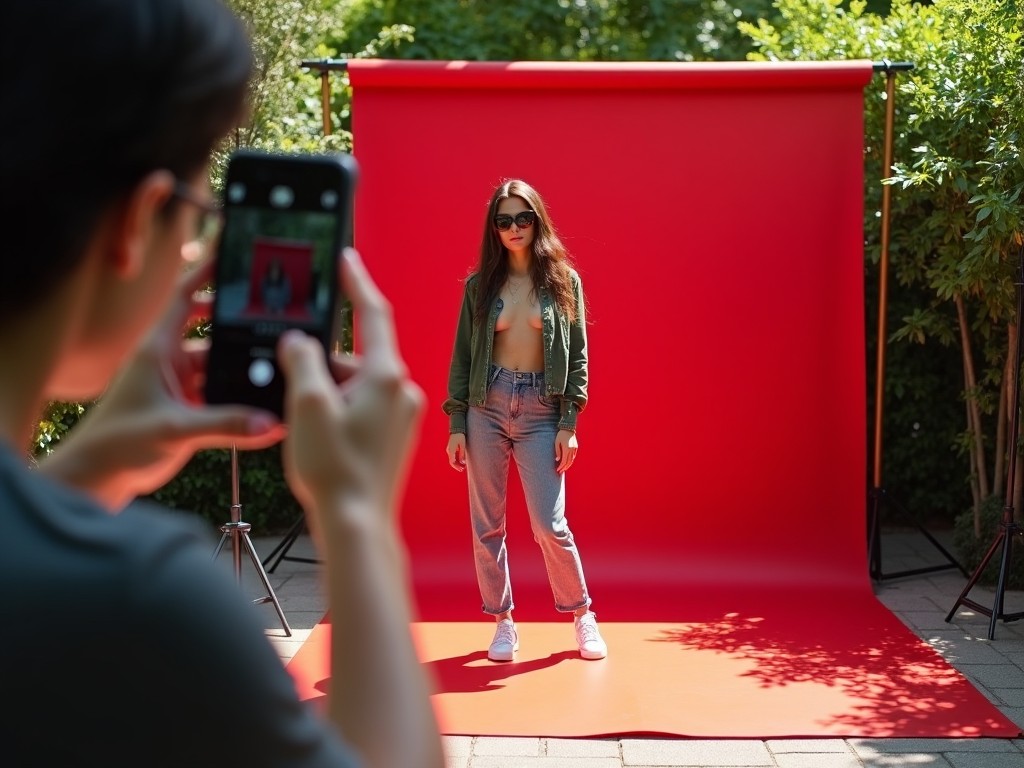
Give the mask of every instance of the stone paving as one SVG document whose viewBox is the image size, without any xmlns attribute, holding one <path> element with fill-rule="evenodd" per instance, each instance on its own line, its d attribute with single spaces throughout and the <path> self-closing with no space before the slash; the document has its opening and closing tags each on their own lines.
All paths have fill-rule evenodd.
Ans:
<svg viewBox="0 0 1024 768">
<path fill-rule="evenodd" d="M 590 739 L 518 738 L 479 736 L 445 736 L 448 768 L 1005 768 L 1024 768 L 1024 739 L 813 739 L 799 740 L 626 738 Z M 1009 718 L 1024 729 L 1024 621 L 997 622 L 994 641 L 987 640 L 989 618 L 963 606 L 949 624 L 945 620 L 967 582 L 959 570 L 949 569 L 920 575 L 895 577 L 889 575 L 946 562 L 935 546 L 918 530 L 885 533 L 882 541 L 883 577 L 874 583 L 876 594 L 907 626 L 935 648 Z M 324 614 L 324 604 L 317 565 L 283 559 L 268 578 L 293 633 L 287 638 L 272 606 L 267 602 L 267 632 L 284 662 L 291 658 Z M 262 584 L 252 563 L 243 556 L 242 583 L 255 594 L 262 594 Z M 1007 615 L 1024 610 L 1024 593 L 1007 591 L 1002 613 Z M 286 553 L 295 557 L 314 557 L 309 540 L 301 536 Z M 969 596 L 984 607 L 994 604 L 994 592 L 976 586 Z M 264 558 L 277 541 L 256 539 L 255 546 Z"/>
</svg>

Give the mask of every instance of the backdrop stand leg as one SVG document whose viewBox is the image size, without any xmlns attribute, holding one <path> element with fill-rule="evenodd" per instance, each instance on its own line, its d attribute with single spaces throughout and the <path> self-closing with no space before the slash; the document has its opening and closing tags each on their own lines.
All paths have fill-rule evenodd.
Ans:
<svg viewBox="0 0 1024 768">
<path fill-rule="evenodd" d="M 262 562 L 268 572 L 273 573 L 282 560 L 314 564 L 321 564 L 320 559 L 292 556 L 287 554 L 297 538 L 305 529 L 305 519 L 304 515 L 298 518 L 289 529 L 283 538 L 274 548 Z"/>
<path fill-rule="evenodd" d="M 944 563 L 928 566 L 885 573 L 882 568 L 881 557 L 881 532 L 880 528 L 881 510 L 887 498 L 885 489 L 877 487 L 871 490 L 871 501 L 872 505 L 869 517 L 869 576 L 876 581 L 921 575 L 949 570 L 955 568 L 966 578 L 969 574 L 963 566 L 930 531 L 920 524 L 916 524 L 917 529 L 945 559 Z"/>
<path fill-rule="evenodd" d="M 233 565 L 236 579 L 241 584 L 242 547 L 246 550 L 263 584 L 265 595 L 254 600 L 255 605 L 272 601 L 286 636 L 291 636 L 292 633 L 282 608 L 271 585 L 267 574 L 250 537 L 251 525 L 241 520 L 241 505 L 239 501 L 239 486 L 237 448 L 233 445 L 231 449 L 231 469 L 232 491 L 231 520 L 220 527 L 222 534 L 213 554 L 213 560 L 219 556 L 229 537 L 232 544 Z"/>
<path fill-rule="evenodd" d="M 1014 504 L 1016 473 L 1016 466 L 1019 450 L 1017 443 L 1019 433 L 1021 370 L 1022 359 L 1024 355 L 1021 324 L 1024 319 L 1024 246 L 1022 244 L 1018 260 L 1018 277 L 1016 283 L 1017 305 L 1016 312 L 1017 332 L 1014 367 L 1013 403 L 1010 410 L 1011 422 L 1008 441 L 1009 445 L 1005 499 L 999 532 L 944 620 L 950 623 L 961 605 L 966 605 L 981 614 L 989 617 L 988 639 L 993 641 L 997 621 L 1011 622 L 1024 618 L 1024 612 L 1004 613 L 1004 601 L 1014 538 L 1024 533 L 1021 526 L 1014 518 Z M 982 575 L 997 550 L 1002 554 L 993 605 L 990 609 L 967 597 Z"/>
</svg>

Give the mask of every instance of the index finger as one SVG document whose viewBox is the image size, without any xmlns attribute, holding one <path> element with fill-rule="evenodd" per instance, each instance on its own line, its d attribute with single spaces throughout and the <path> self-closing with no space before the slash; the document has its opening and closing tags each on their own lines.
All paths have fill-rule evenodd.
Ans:
<svg viewBox="0 0 1024 768">
<path fill-rule="evenodd" d="M 347 247 L 343 252 L 342 267 L 342 276 L 344 287 L 353 305 L 353 313 L 358 316 L 359 336 L 363 343 L 362 355 L 365 367 L 402 368 L 390 305 L 370 276 L 356 250 Z"/>
</svg>

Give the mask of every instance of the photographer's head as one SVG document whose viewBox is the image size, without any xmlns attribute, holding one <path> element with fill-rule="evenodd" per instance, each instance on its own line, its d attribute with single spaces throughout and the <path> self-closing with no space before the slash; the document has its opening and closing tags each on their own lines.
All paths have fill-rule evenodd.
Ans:
<svg viewBox="0 0 1024 768">
<path fill-rule="evenodd" d="M 63 335 L 63 361 L 48 396 L 74 398 L 94 395 L 170 298 L 180 265 L 181 246 L 191 236 L 202 211 L 187 199 L 210 199 L 205 176 L 212 151 L 244 113 L 252 54 L 245 28 L 219 0 L 53 0 L 6 7 L 0 34 L 0 84 L 5 120 L 0 123 L 0 176 L 5 186 L 2 219 L 6 267 L 0 286 L 0 322 L 23 326 L 26 319 Z"/>
</svg>

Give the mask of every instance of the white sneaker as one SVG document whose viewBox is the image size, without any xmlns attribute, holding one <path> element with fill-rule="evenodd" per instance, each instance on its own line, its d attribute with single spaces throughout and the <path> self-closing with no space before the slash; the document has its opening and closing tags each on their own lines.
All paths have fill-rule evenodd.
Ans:
<svg viewBox="0 0 1024 768">
<path fill-rule="evenodd" d="M 607 646 L 600 633 L 596 620 L 596 616 L 592 611 L 575 618 L 576 639 L 582 658 L 590 660 L 604 659 L 607 655 Z"/>
<path fill-rule="evenodd" d="M 496 623 L 496 630 L 487 654 L 489 659 L 493 661 L 513 661 L 519 648 L 518 636 L 512 619 L 504 619 Z"/>
</svg>

